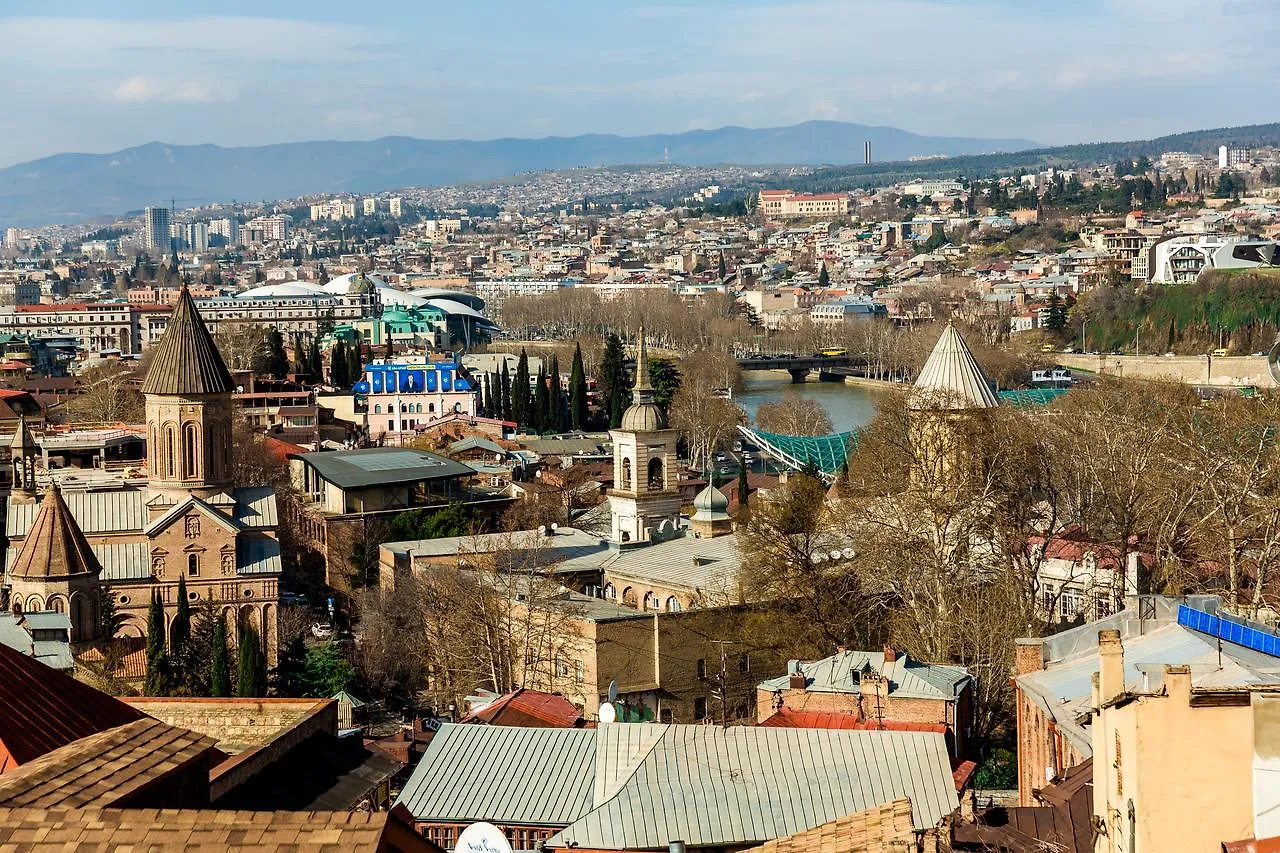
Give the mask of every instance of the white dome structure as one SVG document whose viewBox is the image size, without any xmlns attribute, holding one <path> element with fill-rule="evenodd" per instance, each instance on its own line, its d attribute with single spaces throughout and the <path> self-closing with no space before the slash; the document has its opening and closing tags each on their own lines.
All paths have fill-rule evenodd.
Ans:
<svg viewBox="0 0 1280 853">
<path fill-rule="evenodd" d="M 243 300 L 256 299 L 271 299 L 304 297 L 327 296 L 332 295 L 319 286 L 309 283 L 297 281 L 289 281 L 262 285 L 237 294 L 234 298 Z"/>
<path fill-rule="evenodd" d="M 422 287 L 409 291 L 412 295 L 422 297 L 429 300 L 436 299 L 444 299 L 465 304 L 478 311 L 483 310 L 486 304 L 484 299 L 474 294 L 462 291 L 444 288 Z"/>
<path fill-rule="evenodd" d="M 412 307 L 420 307 L 427 304 L 428 300 L 408 292 L 399 290 L 386 283 L 386 281 L 374 274 L 353 273 L 336 276 L 322 287 L 326 292 L 338 295 L 360 292 L 364 281 L 376 289 L 381 304 L 389 306 Z"/>
</svg>

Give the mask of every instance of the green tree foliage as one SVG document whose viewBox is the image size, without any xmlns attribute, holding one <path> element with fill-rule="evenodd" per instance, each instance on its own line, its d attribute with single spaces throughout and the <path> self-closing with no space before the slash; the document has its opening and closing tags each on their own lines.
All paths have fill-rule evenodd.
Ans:
<svg viewBox="0 0 1280 853">
<path fill-rule="evenodd" d="M 146 672 L 144 690 L 146 695 L 155 696 L 164 695 L 167 687 L 166 680 L 167 661 L 165 651 L 165 618 L 163 606 L 157 592 L 153 592 L 149 605 L 148 611 L 146 653 Z"/>
<path fill-rule="evenodd" d="M 354 669 L 337 644 L 329 642 L 310 647 L 307 651 L 300 681 L 300 696 L 308 698 L 326 698 L 348 689 L 354 680 L 355 676 Z"/>
<path fill-rule="evenodd" d="M 580 344 L 575 344 L 575 350 L 571 370 L 569 394 L 570 398 L 569 402 L 570 424 L 574 430 L 584 430 L 588 417 L 588 388 Z"/>
<path fill-rule="evenodd" d="M 1055 290 L 1047 299 L 1047 316 L 1045 326 L 1047 330 L 1054 332 L 1062 331 L 1066 326 L 1067 320 L 1066 309 L 1062 299 Z"/>
<path fill-rule="evenodd" d="M 284 379 L 289 371 L 289 362 L 285 351 L 283 334 L 276 328 L 272 327 L 269 331 L 267 337 L 267 356 L 265 369 L 272 378 L 279 379 Z"/>
<path fill-rule="evenodd" d="M 347 349 L 347 371 L 349 384 L 353 385 L 357 382 L 363 380 L 364 368 L 364 361 L 361 350 L 361 342 L 358 340 Z"/>
<path fill-rule="evenodd" d="M 611 427 L 620 425 L 622 412 L 625 407 L 625 392 L 627 385 L 624 361 L 625 355 L 620 338 L 616 334 L 610 333 L 605 337 L 605 345 L 597 379 L 597 385 L 601 399 L 606 401 L 608 420 Z"/>
<path fill-rule="evenodd" d="M 830 277 L 825 262 L 823 262 L 820 267 L 818 278 L 818 287 L 824 289 L 828 288 L 830 285 Z"/>
<path fill-rule="evenodd" d="M 348 363 L 345 342 L 339 341 L 330 351 L 330 384 L 338 388 L 347 388 L 351 384 L 347 375 Z"/>
<path fill-rule="evenodd" d="M 241 623 L 238 633 L 236 696 L 243 698 L 256 698 L 265 697 L 267 690 L 265 656 L 259 633 L 251 623 Z"/>
<path fill-rule="evenodd" d="M 672 400 L 679 389 L 681 382 L 681 375 L 674 360 L 667 358 L 650 357 L 648 361 L 647 370 L 649 381 L 654 390 L 654 402 L 666 413 L 669 409 Z"/>
<path fill-rule="evenodd" d="M 282 697 L 300 698 L 305 696 L 305 673 L 307 650 L 303 635 L 299 633 L 289 640 L 279 654 L 275 677 L 275 692 Z"/>
<path fill-rule="evenodd" d="M 533 413 L 529 394 L 531 381 L 527 351 L 522 347 L 511 389 L 513 396 L 511 409 L 513 418 L 522 429 L 528 429 L 533 419 Z"/>
<path fill-rule="evenodd" d="M 553 354 L 551 364 L 551 368 L 548 378 L 548 403 L 549 409 L 547 426 L 548 432 L 559 433 L 565 431 L 566 425 L 565 416 L 566 412 L 560 375 L 558 356 Z"/>
<path fill-rule="evenodd" d="M 550 419 L 550 405 L 548 379 L 545 366 L 540 366 L 536 378 L 533 399 L 533 412 L 532 419 L 535 430 L 540 434 L 548 432 Z"/>
<path fill-rule="evenodd" d="M 216 618 L 210 625 L 210 660 L 209 695 L 213 697 L 227 697 L 231 695 L 231 684 L 227 630 L 226 621 L 218 613 Z"/>
<path fill-rule="evenodd" d="M 191 621 L 185 575 L 179 575 L 177 594 L 178 598 L 175 615 L 170 627 L 169 644 L 169 654 L 176 658 L 181 656 L 191 636 Z"/>
<path fill-rule="evenodd" d="M 97 594 L 98 600 L 98 636 L 103 640 L 112 640 L 123 623 L 124 616 L 118 612 L 114 593 L 110 586 L 106 584 L 99 586 Z"/>
<path fill-rule="evenodd" d="M 402 513 L 396 516 L 390 524 L 389 531 L 390 541 L 443 538 L 467 535 L 475 525 L 476 520 L 473 512 L 460 503 L 452 503 L 442 509 L 422 508 Z"/>
<path fill-rule="evenodd" d="M 501 419 L 508 422 L 512 421 L 514 417 L 512 393 L 512 383 L 507 362 L 504 357 L 501 372 L 500 397 L 501 405 Z"/>
</svg>

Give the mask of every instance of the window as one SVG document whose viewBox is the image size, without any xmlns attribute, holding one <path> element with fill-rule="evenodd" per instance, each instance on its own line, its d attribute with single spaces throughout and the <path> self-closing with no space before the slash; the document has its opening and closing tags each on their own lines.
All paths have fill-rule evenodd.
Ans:
<svg viewBox="0 0 1280 853">
<path fill-rule="evenodd" d="M 568 666 L 566 661 L 561 655 L 557 654 L 554 663 L 554 668 L 556 677 L 563 678 L 568 676 Z"/>
<path fill-rule="evenodd" d="M 604 598 L 608 600 L 617 600 L 617 591 L 615 586 L 611 583 L 607 583 L 604 587 Z"/>
<path fill-rule="evenodd" d="M 199 576 L 199 555 L 195 553 L 188 554 L 188 576 L 195 577 Z"/>
<path fill-rule="evenodd" d="M 382 408 L 381 404 L 375 404 L 374 409 L 374 414 L 382 414 Z"/>
<path fill-rule="evenodd" d="M 659 718 L 661 723 L 666 724 L 674 723 L 674 713 L 672 709 L 664 708 L 660 710 Z"/>
<path fill-rule="evenodd" d="M 622 470 L 621 481 L 619 485 L 620 489 L 625 491 L 631 489 L 632 471 L 631 460 L 625 457 L 622 461 Z"/>
<path fill-rule="evenodd" d="M 1041 593 L 1042 609 L 1045 613 L 1052 614 L 1054 606 L 1054 597 L 1056 590 L 1053 584 L 1045 584 L 1042 589 Z"/>
<path fill-rule="evenodd" d="M 649 461 L 647 469 L 648 491 L 662 491 L 665 487 L 664 469 L 662 460 L 659 458 L 654 458 Z"/>
<path fill-rule="evenodd" d="M 183 427 L 183 479 L 191 479 L 197 477 L 197 457 L 199 445 L 197 435 L 197 427 L 193 424 L 188 424 Z"/>
<path fill-rule="evenodd" d="M 750 673 L 750 658 L 749 654 L 741 654 L 738 659 L 738 669 L 740 673 Z"/>
<path fill-rule="evenodd" d="M 706 659 L 697 659 L 696 664 L 696 677 L 699 679 L 706 679 Z"/>
<path fill-rule="evenodd" d="M 1064 586 L 1061 592 L 1060 603 L 1060 615 L 1065 618 L 1073 618 L 1080 612 L 1082 605 L 1082 592 L 1077 588 Z"/>
<path fill-rule="evenodd" d="M 667 598 L 666 609 L 669 612 L 679 612 L 682 610 L 682 606 L 679 600 L 674 595 Z"/>
<path fill-rule="evenodd" d="M 694 719 L 697 721 L 701 721 L 707 717 L 707 701 L 705 697 L 698 697 L 694 699 Z"/>
<path fill-rule="evenodd" d="M 575 682 L 579 684 L 583 683 L 585 679 L 585 668 L 582 660 L 575 660 L 574 664 L 575 674 Z"/>
<path fill-rule="evenodd" d="M 650 591 L 644 595 L 644 609 L 649 610 L 658 610 L 660 606 L 658 597 L 654 592 Z"/>
</svg>

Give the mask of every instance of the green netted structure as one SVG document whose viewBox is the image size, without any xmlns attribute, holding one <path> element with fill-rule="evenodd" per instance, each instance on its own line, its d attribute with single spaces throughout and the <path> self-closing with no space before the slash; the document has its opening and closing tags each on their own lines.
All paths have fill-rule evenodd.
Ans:
<svg viewBox="0 0 1280 853">
<path fill-rule="evenodd" d="M 1022 390 L 1006 390 L 998 392 L 998 396 L 1002 404 L 1009 405 L 1016 407 L 1043 406 L 1048 404 L 1067 392 L 1067 388 L 1034 388 Z"/>
</svg>

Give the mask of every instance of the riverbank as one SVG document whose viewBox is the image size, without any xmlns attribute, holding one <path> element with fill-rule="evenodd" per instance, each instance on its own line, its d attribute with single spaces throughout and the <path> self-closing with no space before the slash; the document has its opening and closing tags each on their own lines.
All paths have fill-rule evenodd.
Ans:
<svg viewBox="0 0 1280 853">
<path fill-rule="evenodd" d="M 1071 369 L 1091 372 L 1099 375 L 1133 379 L 1174 381 L 1199 386 L 1277 388 L 1265 356 L 1232 356 L 1216 357 L 1205 355 L 1191 356 L 1058 354 L 1054 357 L 1060 365 Z"/>
</svg>

